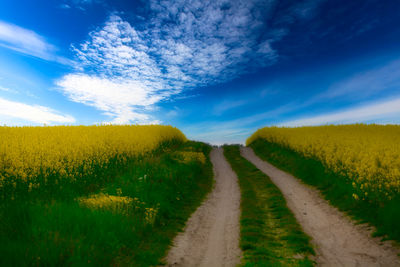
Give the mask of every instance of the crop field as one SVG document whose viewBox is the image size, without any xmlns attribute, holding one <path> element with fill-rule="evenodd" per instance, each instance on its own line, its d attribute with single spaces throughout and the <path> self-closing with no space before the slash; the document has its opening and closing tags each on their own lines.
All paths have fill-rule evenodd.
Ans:
<svg viewBox="0 0 400 267">
<path fill-rule="evenodd" d="M 355 222 L 366 222 L 376 227 L 376 235 L 400 242 L 400 126 L 356 125 L 289 128 L 266 127 L 256 131 L 247 141 L 247 147 L 232 145 L 216 148 L 204 143 L 188 140 L 179 129 L 169 126 L 136 126 L 130 125 L 26 127 L 0 127 L 0 266 L 196 266 L 200 265 L 219 266 L 226 262 L 231 266 L 311 266 L 322 264 L 334 266 L 342 262 L 346 266 L 356 262 L 366 266 L 378 259 L 382 267 L 398 261 L 398 252 L 371 241 L 370 233 L 359 231 Z M 329 204 L 344 211 L 357 221 L 348 220 Z M 297 178 L 319 190 L 300 183 Z M 320 192 L 329 202 L 321 200 Z"/>
<path fill-rule="evenodd" d="M 61 187 L 65 184 L 91 184 L 90 178 L 96 181 L 109 169 L 117 168 L 124 165 L 130 159 L 149 153 L 165 142 L 185 142 L 185 136 L 178 130 L 172 127 L 154 126 L 81 126 L 76 127 L 61 126 L 57 127 L 0 127 L 0 186 L 3 199 L 13 198 L 15 194 L 24 194 L 28 192 L 45 190 L 46 187 Z"/>
<path fill-rule="evenodd" d="M 58 126 L 54 127 L 0 127 L 0 218 L 0 266 L 20 266 L 121 265 L 146 266 L 159 264 L 174 236 L 184 225 L 188 217 L 212 187 L 212 170 L 209 158 L 210 146 L 190 141 L 177 129 L 169 126 Z"/>
<path fill-rule="evenodd" d="M 316 185 L 326 193 L 327 198 L 344 210 L 351 210 L 359 219 L 371 222 L 378 227 L 378 234 L 387 234 L 393 238 L 400 239 L 400 234 L 396 227 L 400 222 L 399 214 L 400 180 L 400 126 L 390 125 L 374 125 L 357 124 L 353 125 L 308 127 L 290 128 L 267 127 L 257 130 L 247 141 L 247 145 L 251 146 L 257 154 L 274 164 L 294 174 L 308 183 Z"/>
</svg>

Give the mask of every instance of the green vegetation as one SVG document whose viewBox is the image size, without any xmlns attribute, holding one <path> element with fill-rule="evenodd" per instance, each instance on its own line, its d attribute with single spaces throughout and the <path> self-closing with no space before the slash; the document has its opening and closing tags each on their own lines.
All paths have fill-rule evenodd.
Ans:
<svg viewBox="0 0 400 267">
<path fill-rule="evenodd" d="M 280 190 L 273 184 L 269 178 L 252 164 L 240 156 L 239 146 L 224 146 L 224 152 L 225 156 L 238 176 L 241 193 L 241 207 L 240 232 L 241 236 L 240 241 L 240 246 L 244 254 L 242 266 L 313 266 L 313 261 L 308 257 L 315 252 L 310 244 L 310 238 L 304 233 L 291 212 L 286 205 L 286 202 Z"/>
<path fill-rule="evenodd" d="M 211 189 L 213 181 L 212 165 L 209 159 L 210 146 L 195 142 L 178 142 L 161 148 L 154 152 L 130 161 L 127 169 L 122 169 L 98 183 L 76 188 L 72 187 L 64 189 L 62 194 L 51 194 L 51 199 L 34 194 L 30 196 L 7 201 L 0 204 L 0 266 L 112 266 L 147 266 L 158 265 L 178 231 L 182 230 L 187 219 Z M 87 198 L 96 194 L 101 199 L 109 200 L 111 195 L 123 199 L 135 199 L 135 203 L 130 203 L 115 210 L 103 208 L 95 209 L 87 207 L 79 202 L 79 198 Z M 195 152 L 201 152 L 205 155 L 197 159 L 192 155 L 203 155 Z"/>
<path fill-rule="evenodd" d="M 354 190 L 351 179 L 333 172 L 323 165 L 320 161 L 315 158 L 304 157 L 303 155 L 287 147 L 261 139 L 256 139 L 250 145 L 258 156 L 279 168 L 292 174 L 302 180 L 306 183 L 314 186 L 320 190 L 328 201 L 333 205 L 346 212 L 361 223 L 366 222 L 374 225 L 377 229 L 374 235 L 386 235 L 386 238 L 400 241 L 400 199 L 397 198 L 381 203 L 357 200 L 352 197 Z"/>
</svg>

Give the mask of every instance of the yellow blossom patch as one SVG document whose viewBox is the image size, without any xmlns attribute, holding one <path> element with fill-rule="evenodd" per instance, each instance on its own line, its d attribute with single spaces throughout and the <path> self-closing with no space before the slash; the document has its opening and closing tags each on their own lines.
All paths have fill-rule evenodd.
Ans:
<svg viewBox="0 0 400 267">
<path fill-rule="evenodd" d="M 137 214 L 142 214 L 146 224 L 154 224 L 158 211 L 158 205 L 156 208 L 152 207 L 146 207 L 146 203 L 141 201 L 137 197 L 133 198 L 125 196 L 117 196 L 100 193 L 88 197 L 84 197 L 76 199 L 80 205 L 92 209 L 102 210 L 106 210 L 126 215 Z M 122 192 L 118 188 L 117 191 Z"/>
<path fill-rule="evenodd" d="M 105 194 L 100 193 L 100 194 L 93 195 L 88 197 L 79 198 L 78 201 L 82 206 L 93 209 L 100 209 L 109 210 L 115 212 L 127 213 L 133 206 L 136 201 L 132 198 L 124 196 L 116 196 Z"/>
</svg>

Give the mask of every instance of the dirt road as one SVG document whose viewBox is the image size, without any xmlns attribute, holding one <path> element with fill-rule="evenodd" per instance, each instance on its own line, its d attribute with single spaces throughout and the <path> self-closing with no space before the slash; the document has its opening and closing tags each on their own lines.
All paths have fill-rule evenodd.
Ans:
<svg viewBox="0 0 400 267">
<path fill-rule="evenodd" d="M 237 181 L 237 177 L 224 157 L 222 148 L 214 148 L 211 153 L 211 160 L 214 166 L 214 171 L 216 183 L 213 190 L 205 201 L 190 218 L 183 233 L 179 234 L 174 241 L 174 245 L 171 249 L 167 257 L 168 266 L 203 266 L 207 267 L 220 266 L 235 266 L 240 263 L 241 251 L 239 248 L 239 228 L 240 206 L 240 190 Z"/>
<path fill-rule="evenodd" d="M 400 266 L 400 261 L 397 255 L 400 252 L 388 242 L 381 243 L 378 238 L 373 238 L 370 236 L 371 232 L 365 225 L 355 225 L 337 209 L 329 205 L 328 202 L 322 199 L 317 190 L 304 185 L 292 176 L 276 168 L 270 164 L 262 160 L 255 155 L 252 149 L 242 147 L 241 154 L 258 168 L 270 177 L 273 182 L 279 187 L 286 199 L 288 206 L 292 211 L 306 233 L 311 236 L 316 247 L 316 261 L 319 266 L 383 266 L 387 267 L 392 266 Z"/>
</svg>

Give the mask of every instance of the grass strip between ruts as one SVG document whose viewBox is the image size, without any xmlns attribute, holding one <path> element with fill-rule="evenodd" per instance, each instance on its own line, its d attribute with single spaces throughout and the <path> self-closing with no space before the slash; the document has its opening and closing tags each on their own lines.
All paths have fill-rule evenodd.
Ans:
<svg viewBox="0 0 400 267">
<path fill-rule="evenodd" d="M 224 154 L 231 166 L 238 176 L 241 193 L 240 243 L 243 254 L 242 266 L 313 266 L 314 262 L 310 258 L 314 251 L 310 243 L 310 237 L 305 234 L 302 230 L 291 211 L 287 207 L 286 202 L 281 192 L 272 182 L 268 176 L 263 173 L 252 164 L 240 155 L 239 146 L 224 146 Z"/>
<path fill-rule="evenodd" d="M 363 223 L 370 223 L 376 227 L 376 231 L 374 235 L 383 235 L 387 239 L 393 239 L 400 243 L 400 198 L 394 199 L 380 205 L 364 201 L 357 201 L 352 196 L 353 191 L 352 182 L 349 178 L 336 174 L 327 168 L 319 161 L 313 158 L 307 158 L 289 148 L 273 143 L 261 139 L 257 139 L 249 145 L 260 158 L 269 162 L 278 168 L 290 173 L 308 184 L 314 186 L 320 190 L 325 198 L 333 205 L 346 212 L 355 219 Z"/>
</svg>

